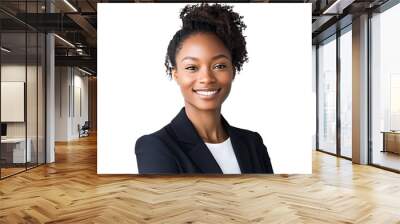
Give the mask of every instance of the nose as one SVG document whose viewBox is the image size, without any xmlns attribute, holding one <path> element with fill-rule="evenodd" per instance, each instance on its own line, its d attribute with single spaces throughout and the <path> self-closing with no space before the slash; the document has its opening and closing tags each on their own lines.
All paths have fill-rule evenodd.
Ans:
<svg viewBox="0 0 400 224">
<path fill-rule="evenodd" d="M 200 73 L 199 78 L 199 82 L 203 84 L 212 83 L 216 81 L 215 75 L 211 69 L 207 68 L 206 68 L 201 72 Z"/>
</svg>

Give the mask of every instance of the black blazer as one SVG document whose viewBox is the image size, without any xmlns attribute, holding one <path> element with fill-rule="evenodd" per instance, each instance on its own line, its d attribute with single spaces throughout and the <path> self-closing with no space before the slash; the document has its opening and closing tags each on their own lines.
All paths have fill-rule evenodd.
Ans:
<svg viewBox="0 0 400 224">
<path fill-rule="evenodd" d="M 211 153 L 199 135 L 191 122 L 187 116 L 184 108 L 182 108 L 178 115 L 167 125 L 160 130 L 154 133 L 140 137 L 136 142 L 135 149 L 139 173 L 142 174 L 157 174 L 200 173 L 213 173 L 222 174 L 222 171 Z M 241 173 L 273 173 L 273 171 L 267 149 L 264 145 L 261 137 L 258 133 L 230 126 L 226 120 L 221 116 L 223 126 L 228 133 L 241 171 Z"/>
</svg>

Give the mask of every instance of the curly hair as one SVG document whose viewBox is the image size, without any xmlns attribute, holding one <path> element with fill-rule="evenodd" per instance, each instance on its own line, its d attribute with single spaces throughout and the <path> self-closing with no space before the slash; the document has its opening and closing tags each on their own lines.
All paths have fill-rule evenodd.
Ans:
<svg viewBox="0 0 400 224">
<path fill-rule="evenodd" d="M 242 33 L 246 26 L 242 20 L 243 16 L 240 15 L 232 10 L 233 6 L 216 4 L 210 5 L 205 3 L 194 5 L 187 5 L 180 11 L 180 18 L 182 21 L 182 28 L 177 31 L 169 43 L 165 60 L 165 65 L 167 74 L 170 78 L 172 75 L 172 69 L 176 67 L 176 55 L 182 47 L 183 41 L 190 36 L 197 33 L 211 33 L 216 35 L 220 39 L 231 54 L 232 63 L 236 71 L 241 71 L 243 63 L 248 61 L 245 37 Z"/>
</svg>

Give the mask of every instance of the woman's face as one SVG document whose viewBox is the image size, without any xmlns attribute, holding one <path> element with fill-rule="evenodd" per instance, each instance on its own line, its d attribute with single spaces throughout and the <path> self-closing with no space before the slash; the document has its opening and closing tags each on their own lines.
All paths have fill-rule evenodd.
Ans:
<svg viewBox="0 0 400 224">
<path fill-rule="evenodd" d="M 215 34 L 201 33 L 190 35 L 183 43 L 181 48 L 176 55 L 176 67 L 172 71 L 173 77 L 179 85 L 185 101 L 185 106 L 191 106 L 199 110 L 211 110 L 220 109 L 222 104 L 229 94 L 234 76 L 234 70 L 230 53 L 225 47 L 222 41 Z"/>
</svg>

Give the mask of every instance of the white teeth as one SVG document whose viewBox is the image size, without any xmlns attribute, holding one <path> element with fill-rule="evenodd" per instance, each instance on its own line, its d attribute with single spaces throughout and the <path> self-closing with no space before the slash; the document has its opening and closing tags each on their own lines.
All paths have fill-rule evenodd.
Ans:
<svg viewBox="0 0 400 224">
<path fill-rule="evenodd" d="M 218 91 L 217 90 L 211 91 L 199 91 L 201 90 L 195 92 L 198 93 L 200 95 L 208 96 L 216 94 Z"/>
</svg>

